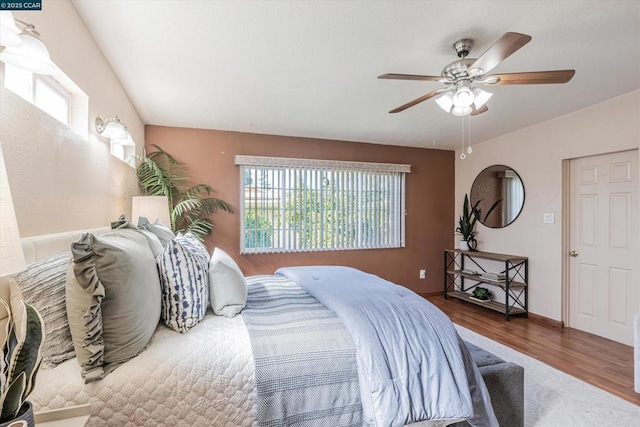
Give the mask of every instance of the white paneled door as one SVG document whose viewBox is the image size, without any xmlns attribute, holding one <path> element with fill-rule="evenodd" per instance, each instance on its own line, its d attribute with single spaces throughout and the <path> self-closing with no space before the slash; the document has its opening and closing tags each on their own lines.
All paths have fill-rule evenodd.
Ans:
<svg viewBox="0 0 640 427">
<path fill-rule="evenodd" d="M 639 241 L 638 150 L 627 151 L 572 160 L 570 174 L 570 241 L 569 326 L 629 345 L 633 345 L 633 316 L 640 310 Z"/>
</svg>

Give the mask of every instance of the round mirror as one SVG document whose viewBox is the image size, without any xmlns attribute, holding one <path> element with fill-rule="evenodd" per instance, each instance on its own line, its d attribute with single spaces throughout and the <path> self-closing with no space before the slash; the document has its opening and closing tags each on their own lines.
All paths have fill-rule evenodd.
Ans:
<svg viewBox="0 0 640 427">
<path fill-rule="evenodd" d="M 502 165 L 494 165 L 488 167 L 478 174 L 472 186 L 470 196 L 470 204 L 478 209 L 480 214 L 478 219 L 483 225 L 493 228 L 502 228 L 512 223 L 519 215 L 523 208 L 525 195 L 522 181 L 519 175 L 510 167 Z"/>
</svg>

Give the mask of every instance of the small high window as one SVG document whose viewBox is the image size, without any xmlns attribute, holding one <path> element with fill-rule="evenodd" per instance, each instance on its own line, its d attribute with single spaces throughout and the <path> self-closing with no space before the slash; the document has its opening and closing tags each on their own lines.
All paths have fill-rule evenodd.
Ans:
<svg viewBox="0 0 640 427">
<path fill-rule="evenodd" d="M 66 125 L 70 124 L 70 118 L 71 94 L 52 77 L 33 73 L 11 65 L 6 63 L 5 68 L 5 87 L 28 101 Z"/>
<path fill-rule="evenodd" d="M 51 76 L 37 74 L 9 64 L 4 64 L 4 86 L 27 101 L 36 106 L 73 130 L 80 135 L 86 137 L 88 133 L 88 96 L 67 76 L 59 69 Z"/>
</svg>

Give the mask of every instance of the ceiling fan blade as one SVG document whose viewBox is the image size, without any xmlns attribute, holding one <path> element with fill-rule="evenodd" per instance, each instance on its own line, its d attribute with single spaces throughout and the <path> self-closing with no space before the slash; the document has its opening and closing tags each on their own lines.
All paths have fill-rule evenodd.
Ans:
<svg viewBox="0 0 640 427">
<path fill-rule="evenodd" d="M 536 84 L 556 84 L 565 83 L 571 80 L 575 73 L 575 70 L 557 70 L 553 71 L 525 72 L 518 73 L 496 74 L 484 77 L 484 80 L 489 80 L 496 77 L 500 79 L 494 83 L 487 82 L 485 84 L 493 86 L 498 85 Z"/>
<path fill-rule="evenodd" d="M 483 106 L 478 109 L 476 109 L 473 105 L 472 107 L 472 111 L 470 114 L 471 116 L 475 116 L 486 112 L 488 111 L 488 107 L 485 105 L 483 105 Z"/>
<path fill-rule="evenodd" d="M 438 76 L 415 75 L 409 74 L 404 74 L 389 73 L 378 76 L 378 79 L 389 79 L 408 80 L 431 81 L 449 81 L 448 77 Z"/>
<path fill-rule="evenodd" d="M 531 36 L 523 34 L 511 32 L 508 32 L 503 35 L 488 49 L 468 68 L 470 74 L 477 74 L 475 75 L 485 74 L 511 55 L 528 43 L 531 39 Z M 474 73 L 475 69 L 482 70 Z"/>
<path fill-rule="evenodd" d="M 447 88 L 442 88 L 433 91 L 429 93 L 400 106 L 388 112 L 390 113 L 397 113 L 416 105 L 437 95 L 445 91 L 450 90 Z"/>
</svg>

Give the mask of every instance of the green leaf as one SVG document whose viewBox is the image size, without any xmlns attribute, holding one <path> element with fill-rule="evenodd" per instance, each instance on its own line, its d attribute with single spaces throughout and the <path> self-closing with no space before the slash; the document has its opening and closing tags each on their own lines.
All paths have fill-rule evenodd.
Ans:
<svg viewBox="0 0 640 427">
<path fill-rule="evenodd" d="M 12 356 L 8 376 L 8 381 L 11 382 L 19 375 L 23 373 L 26 375 L 26 380 L 30 386 L 34 372 L 40 364 L 41 358 L 41 347 L 44 340 L 44 336 L 42 328 L 43 322 L 39 313 L 30 305 L 24 304 L 26 308 L 27 324 L 27 328 L 24 342 L 16 348 L 15 352 Z"/>
<path fill-rule="evenodd" d="M 0 422 L 5 422 L 14 419 L 17 415 L 23 402 L 22 398 L 26 385 L 26 376 L 25 372 L 21 372 L 14 381 L 10 383 L 9 387 L 3 395 L 0 402 L 1 406 L 0 418 Z"/>
<path fill-rule="evenodd" d="M 484 218 L 484 221 L 482 222 L 486 221 L 489 216 L 492 212 L 502 201 L 502 199 L 499 199 L 492 205 L 487 213 Z"/>
<path fill-rule="evenodd" d="M 37 365 L 28 379 L 26 386 L 26 388 L 23 394 L 23 400 L 27 400 L 26 399 L 31 393 L 35 387 L 37 374 L 38 373 L 41 366 L 42 358 L 40 358 Z"/>
<path fill-rule="evenodd" d="M 464 240 L 468 240 L 468 238 L 475 235 L 474 229 L 478 218 L 476 214 L 477 210 L 478 203 L 471 207 L 470 207 L 468 195 L 466 193 L 464 198 L 462 215 L 459 219 L 458 226 L 456 229 L 457 233 L 461 234 Z"/>
<path fill-rule="evenodd" d="M 158 195 L 167 196 L 171 215 L 171 227 L 174 232 L 189 230 L 200 238 L 211 233 L 214 222 L 206 217 L 220 210 L 233 214 L 233 209 L 227 202 L 210 196 L 213 190 L 209 184 L 199 184 L 188 186 L 188 178 L 186 165 L 156 145 L 152 145 L 157 149 L 146 156 L 139 157 L 139 163 L 137 173 L 139 184 L 148 195 Z"/>
<path fill-rule="evenodd" d="M 210 233 L 214 225 L 212 221 L 207 218 L 202 218 L 192 221 L 184 230 L 185 233 L 191 233 L 195 236 L 201 241 L 203 241 L 203 237 Z"/>
</svg>

